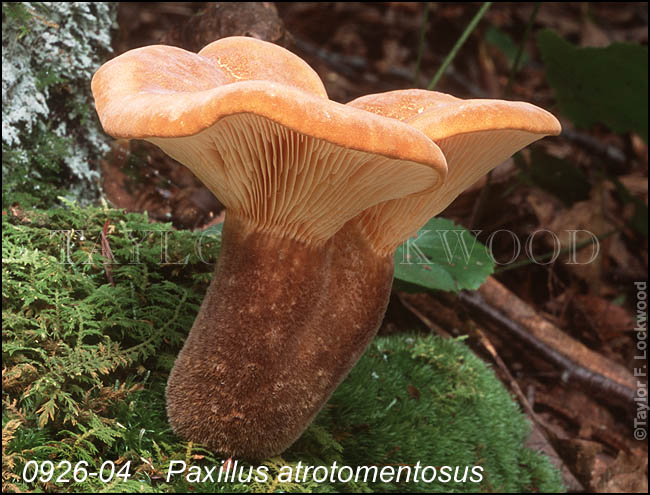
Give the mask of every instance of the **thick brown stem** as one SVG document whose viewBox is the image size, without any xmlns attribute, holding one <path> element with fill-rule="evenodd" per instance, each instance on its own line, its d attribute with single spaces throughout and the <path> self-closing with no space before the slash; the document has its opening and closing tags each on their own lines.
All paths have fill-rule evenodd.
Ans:
<svg viewBox="0 0 650 495">
<path fill-rule="evenodd" d="M 190 333 L 170 375 L 166 392 L 169 420 L 175 432 L 186 439 L 205 444 L 224 455 L 258 459 L 281 453 L 298 438 L 360 357 L 379 327 L 387 305 L 393 274 L 392 256 L 378 256 L 360 234 L 355 222 L 349 222 L 333 238 L 318 246 L 253 230 L 247 222 L 229 216 L 224 226 L 222 247 L 214 277 Z"/>
</svg>

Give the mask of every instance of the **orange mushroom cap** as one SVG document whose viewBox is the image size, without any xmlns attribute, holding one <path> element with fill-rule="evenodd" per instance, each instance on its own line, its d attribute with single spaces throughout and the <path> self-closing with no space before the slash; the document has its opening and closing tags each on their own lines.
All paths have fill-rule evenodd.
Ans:
<svg viewBox="0 0 650 495">
<path fill-rule="evenodd" d="M 345 222 L 371 206 L 389 200 L 430 192 L 441 184 L 447 172 L 446 161 L 440 149 L 415 126 L 360 109 L 330 101 L 318 76 L 303 60 L 281 47 L 252 38 L 230 37 L 211 43 L 197 54 L 169 46 L 150 46 L 129 51 L 104 64 L 93 77 L 92 90 L 100 120 L 106 132 L 116 137 L 145 139 L 159 146 L 168 154 L 190 168 L 233 214 L 248 220 L 256 228 L 315 242 L 324 241 L 338 231 Z"/>
<path fill-rule="evenodd" d="M 448 175 L 440 188 L 421 196 L 388 201 L 370 208 L 361 214 L 360 221 L 377 248 L 382 251 L 391 251 L 413 234 L 432 217 L 440 213 L 462 192 L 484 175 L 516 152 L 544 136 L 560 134 L 561 127 L 557 119 L 547 111 L 528 103 L 486 99 L 474 99 L 464 100 L 443 93 L 414 89 L 368 95 L 349 102 L 349 106 L 401 121 L 423 132 L 439 146 L 445 155 L 448 167 Z"/>
</svg>

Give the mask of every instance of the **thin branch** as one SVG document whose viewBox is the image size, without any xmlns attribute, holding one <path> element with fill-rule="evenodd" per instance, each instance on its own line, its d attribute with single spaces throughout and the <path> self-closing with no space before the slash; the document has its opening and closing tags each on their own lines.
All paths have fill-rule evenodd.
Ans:
<svg viewBox="0 0 650 495">
<path fill-rule="evenodd" d="M 504 94 L 507 99 L 510 96 L 515 77 L 519 69 L 525 46 L 533 26 L 536 17 L 541 5 L 541 2 L 536 2 L 528 22 L 522 39 L 520 44 L 510 72 L 507 85 Z"/>
<path fill-rule="evenodd" d="M 418 318 L 431 332 L 442 336 L 446 338 L 450 338 L 451 334 L 438 325 L 432 321 L 421 312 L 413 305 L 404 298 L 403 295 L 398 292 L 396 292 L 397 297 L 401 304 L 408 310 Z"/>
<path fill-rule="evenodd" d="M 433 90 L 458 52 L 489 8 L 492 2 L 485 2 L 471 21 L 447 56 L 429 84 L 427 88 L 429 90 Z"/>
<path fill-rule="evenodd" d="M 504 91 L 504 98 L 509 98 L 511 94 L 512 86 L 522 58 L 525 46 L 541 4 L 541 2 L 536 2 L 535 6 L 528 21 L 523 37 L 519 45 L 518 50 L 509 75 L 508 82 Z M 483 209 L 488 200 L 493 172 L 493 169 L 488 172 L 486 178 L 486 182 L 479 195 L 473 209 L 469 225 L 471 229 L 480 221 Z"/>
<path fill-rule="evenodd" d="M 571 252 L 580 250 L 593 242 L 593 238 L 591 238 L 578 243 L 574 246 L 569 246 L 562 249 L 558 252 L 554 250 L 546 253 L 533 260 L 529 258 L 495 269 L 496 274 L 500 273 L 532 264 L 533 262 L 538 263 L 541 261 L 562 255 Z M 615 229 L 596 237 L 598 241 L 604 240 L 619 231 Z"/>
<path fill-rule="evenodd" d="M 425 7 L 422 24 L 419 35 L 419 42 L 417 60 L 415 73 L 413 83 L 417 86 L 420 75 L 421 63 L 424 47 L 425 36 L 428 24 L 428 18 L 431 5 L 431 2 L 426 2 Z"/>
<path fill-rule="evenodd" d="M 635 390 L 613 380 L 600 373 L 590 370 L 575 362 L 538 339 L 517 322 L 486 302 L 479 292 L 461 292 L 459 296 L 462 301 L 472 308 L 488 316 L 509 332 L 516 336 L 553 364 L 566 372 L 568 376 L 596 391 L 610 395 L 629 405 L 634 405 Z"/>
</svg>

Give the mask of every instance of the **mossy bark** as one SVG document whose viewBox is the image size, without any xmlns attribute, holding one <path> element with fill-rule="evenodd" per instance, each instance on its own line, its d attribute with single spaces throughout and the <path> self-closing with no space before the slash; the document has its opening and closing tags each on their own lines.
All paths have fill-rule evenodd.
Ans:
<svg viewBox="0 0 650 495">
<path fill-rule="evenodd" d="M 222 247 L 215 274 L 194 324 L 169 378 L 166 395 L 169 420 L 175 432 L 186 439 L 205 444 L 224 455 L 258 459 L 277 454 L 289 447 L 301 434 L 360 357 L 379 327 L 387 305 L 393 276 L 393 257 L 377 255 L 361 235 L 353 220 L 325 243 L 314 245 L 253 230 L 247 222 L 232 216 L 224 224 Z"/>
</svg>

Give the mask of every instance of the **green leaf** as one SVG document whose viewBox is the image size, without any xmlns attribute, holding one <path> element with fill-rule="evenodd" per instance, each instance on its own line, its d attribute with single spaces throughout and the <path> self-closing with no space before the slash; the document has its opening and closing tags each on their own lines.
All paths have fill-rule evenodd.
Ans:
<svg viewBox="0 0 650 495">
<path fill-rule="evenodd" d="M 410 239 L 398 248 L 395 255 L 395 277 L 400 280 L 426 288 L 449 291 L 476 290 L 494 270 L 494 264 L 486 248 L 467 230 L 444 218 L 433 218 L 422 228 L 415 239 Z"/>
<path fill-rule="evenodd" d="M 623 133 L 629 131 L 637 132 L 648 143 L 648 48 L 637 44 L 615 43 L 605 48 L 578 48 L 566 41 L 550 30 L 544 30 L 537 34 L 537 43 L 545 63 L 548 82 L 554 89 L 561 111 L 573 121 L 577 126 L 585 128 L 597 123 L 604 124 L 614 131 Z"/>
</svg>

